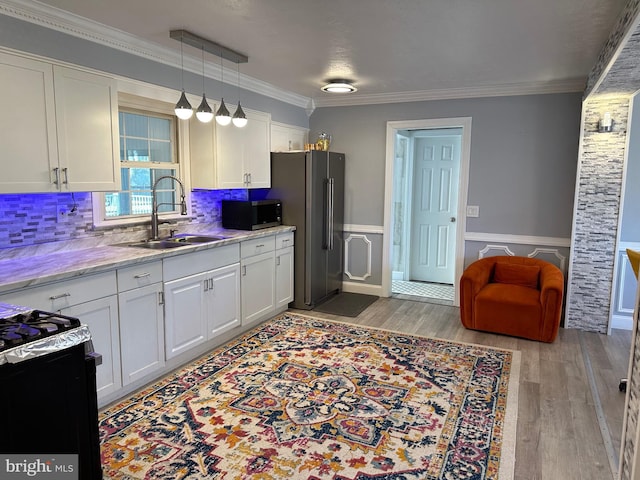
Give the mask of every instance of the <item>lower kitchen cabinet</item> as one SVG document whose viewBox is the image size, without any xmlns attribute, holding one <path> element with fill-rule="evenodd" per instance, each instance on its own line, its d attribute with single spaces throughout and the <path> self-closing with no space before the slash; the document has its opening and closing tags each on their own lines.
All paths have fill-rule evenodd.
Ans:
<svg viewBox="0 0 640 480">
<path fill-rule="evenodd" d="M 238 263 L 214 270 L 210 273 L 208 282 L 211 285 L 207 291 L 208 329 L 208 338 L 211 339 L 224 332 L 241 324 L 240 274 L 240 266 Z"/>
<path fill-rule="evenodd" d="M 164 283 L 165 306 L 165 352 L 168 360 L 204 342 L 207 337 L 207 307 L 206 290 L 208 282 L 208 277 L 205 272 Z"/>
<path fill-rule="evenodd" d="M 241 285 L 242 291 L 242 323 L 245 325 L 257 321 L 275 310 L 275 272 L 274 251 L 265 253 L 241 259 L 242 275 Z"/>
<path fill-rule="evenodd" d="M 293 301 L 294 295 L 294 251 L 293 247 L 288 247 L 277 250 L 275 256 L 275 306 L 276 310 L 283 308 L 287 308 L 289 303 Z"/>
<path fill-rule="evenodd" d="M 118 328 L 118 298 L 116 294 L 59 310 L 64 315 L 79 318 L 83 324 L 88 325 L 91 334 L 94 350 L 102 356 L 102 363 L 97 366 L 96 373 L 97 393 L 98 399 L 116 392 L 122 386 L 120 365 L 120 342 Z"/>
<path fill-rule="evenodd" d="M 165 363 L 164 340 L 164 319 L 162 299 L 164 294 L 161 282 L 150 285 L 118 293 L 119 313 L 122 380 L 123 385 L 127 385 L 145 376 L 162 369 Z"/>
</svg>

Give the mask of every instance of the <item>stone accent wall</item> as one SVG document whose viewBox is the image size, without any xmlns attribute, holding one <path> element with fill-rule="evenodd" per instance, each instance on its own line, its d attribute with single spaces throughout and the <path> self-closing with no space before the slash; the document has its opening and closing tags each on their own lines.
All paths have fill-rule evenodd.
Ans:
<svg viewBox="0 0 640 480">
<path fill-rule="evenodd" d="M 630 105 L 630 97 L 610 98 L 586 101 L 583 106 L 583 127 L 580 162 L 577 175 L 576 196 L 570 273 L 565 322 L 566 327 L 607 334 L 611 292 L 625 155 L 627 124 Z M 610 112 L 614 120 L 613 131 L 608 133 L 598 133 L 598 123 L 605 111 Z"/>
<path fill-rule="evenodd" d="M 625 7 L 617 21 L 615 26 L 607 41 L 603 47 L 596 63 L 588 76 L 586 88 L 584 94 L 585 98 L 592 93 L 593 88 L 605 72 L 605 70 L 612 59 L 616 51 L 623 41 L 625 36 L 632 26 L 640 11 L 640 0 L 630 0 Z"/>
<path fill-rule="evenodd" d="M 121 234 L 141 234 L 149 229 L 149 222 L 137 225 L 95 229 L 93 225 L 92 197 L 90 193 L 78 192 L 80 193 L 22 194 L 0 194 L 0 248 L 28 246 L 53 242 L 102 237 L 103 243 L 110 243 L 109 238 Z M 206 224 L 215 227 L 220 227 L 220 203 L 222 199 L 247 199 L 247 190 L 228 190 L 202 191 L 196 190 L 191 193 L 192 215 L 190 220 L 181 220 L 176 225 L 185 226 L 191 224 Z M 70 210 L 76 205 L 75 211 L 64 217 L 58 216 L 58 205 Z"/>
</svg>

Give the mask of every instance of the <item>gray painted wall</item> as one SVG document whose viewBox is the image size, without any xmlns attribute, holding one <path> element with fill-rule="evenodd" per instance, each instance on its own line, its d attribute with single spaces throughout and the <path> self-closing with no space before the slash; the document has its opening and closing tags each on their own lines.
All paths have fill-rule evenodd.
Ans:
<svg viewBox="0 0 640 480">
<path fill-rule="evenodd" d="M 177 90 L 181 89 L 181 74 L 180 69 L 146 59 L 79 38 L 4 15 L 0 15 L 0 46 L 22 51 L 102 71 Z M 304 127 L 308 127 L 308 116 L 304 108 L 299 107 L 242 89 L 241 96 L 242 105 L 247 108 L 271 113 L 273 121 Z M 202 76 L 185 71 L 184 79 L 186 91 L 198 96 L 202 96 Z M 211 79 L 205 79 L 205 90 L 208 99 L 219 99 L 221 90 L 221 82 Z M 225 103 L 231 108 L 237 101 L 237 87 L 235 81 L 230 85 L 226 83 L 223 92 L 225 96 Z M 228 72 L 233 74 L 231 78 L 236 79 L 236 72 Z M 210 57 L 209 61 L 218 57 Z"/>
<path fill-rule="evenodd" d="M 472 117 L 472 133 L 468 204 L 480 206 L 480 218 L 467 219 L 467 231 L 472 232 L 544 236 L 569 238 L 571 233 L 574 190 L 580 131 L 581 93 L 482 98 L 359 106 L 317 108 L 310 117 L 310 139 L 314 139 L 321 130 L 332 134 L 331 149 L 346 153 L 346 175 L 345 224 L 383 225 L 386 121 L 461 117 Z"/>
</svg>

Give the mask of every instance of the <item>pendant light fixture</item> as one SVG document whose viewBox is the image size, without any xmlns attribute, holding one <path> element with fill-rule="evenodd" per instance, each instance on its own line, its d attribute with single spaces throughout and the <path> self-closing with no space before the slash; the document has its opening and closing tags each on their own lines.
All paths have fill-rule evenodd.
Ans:
<svg viewBox="0 0 640 480">
<path fill-rule="evenodd" d="M 193 109 L 191 105 L 187 100 L 184 88 L 184 75 L 183 52 L 183 41 L 181 35 L 180 40 L 181 66 L 181 82 L 182 90 L 181 95 L 175 107 L 175 112 L 176 116 L 180 119 L 186 120 L 190 118 L 193 114 Z"/>
<path fill-rule="evenodd" d="M 223 93 L 224 78 L 223 69 L 223 56 L 221 51 L 220 55 L 221 77 L 221 102 L 220 106 L 217 111 L 215 117 L 217 123 L 222 126 L 226 126 L 230 123 L 232 119 L 230 114 L 224 102 Z"/>
<path fill-rule="evenodd" d="M 203 122 L 209 122 L 213 117 L 213 111 L 207 102 L 204 90 L 205 79 L 204 70 L 204 52 L 219 56 L 221 60 L 220 66 L 221 72 L 221 103 L 215 115 L 216 122 L 222 126 L 227 125 L 232 122 L 232 118 L 224 102 L 222 94 L 224 82 L 223 60 L 225 59 L 233 62 L 237 64 L 248 62 L 248 57 L 245 55 L 185 30 L 170 30 L 170 38 L 181 41 L 181 59 L 182 57 L 182 42 L 193 47 L 198 48 L 202 50 L 202 58 L 203 94 L 202 101 L 196 113 L 197 118 Z M 183 89 L 181 97 L 176 107 L 176 115 L 180 116 L 184 113 L 185 116 L 179 118 L 189 118 L 193 111 L 187 100 L 186 96 Z M 241 106 L 238 93 L 238 106 L 233 117 L 233 123 L 238 127 L 244 127 L 247 123 L 246 116 Z M 238 92 L 239 90 L 239 66 L 238 68 Z"/>
<path fill-rule="evenodd" d="M 204 60 L 204 47 L 202 47 L 202 71 L 203 95 L 202 100 L 200 104 L 196 113 L 197 118 L 202 122 L 206 123 L 210 122 L 213 118 L 213 112 L 206 99 L 205 90 Z"/>
<path fill-rule="evenodd" d="M 238 99 L 238 105 L 236 110 L 233 116 L 232 121 L 235 126 L 241 128 L 245 126 L 248 122 L 245 114 L 240 104 L 240 85 L 239 68 L 239 64 L 237 64 L 237 77 Z"/>
</svg>

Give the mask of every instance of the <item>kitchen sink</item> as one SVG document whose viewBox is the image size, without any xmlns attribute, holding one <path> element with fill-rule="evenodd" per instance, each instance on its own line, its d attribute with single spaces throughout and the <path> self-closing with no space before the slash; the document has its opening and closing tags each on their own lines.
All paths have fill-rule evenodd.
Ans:
<svg viewBox="0 0 640 480">
<path fill-rule="evenodd" d="M 189 234 L 182 234 L 172 237 L 156 240 L 146 240 L 132 243 L 120 244 L 117 246 L 122 246 L 162 250 L 181 247 L 198 244 L 210 243 L 225 239 L 225 237 L 219 236 L 191 235 Z"/>
</svg>

